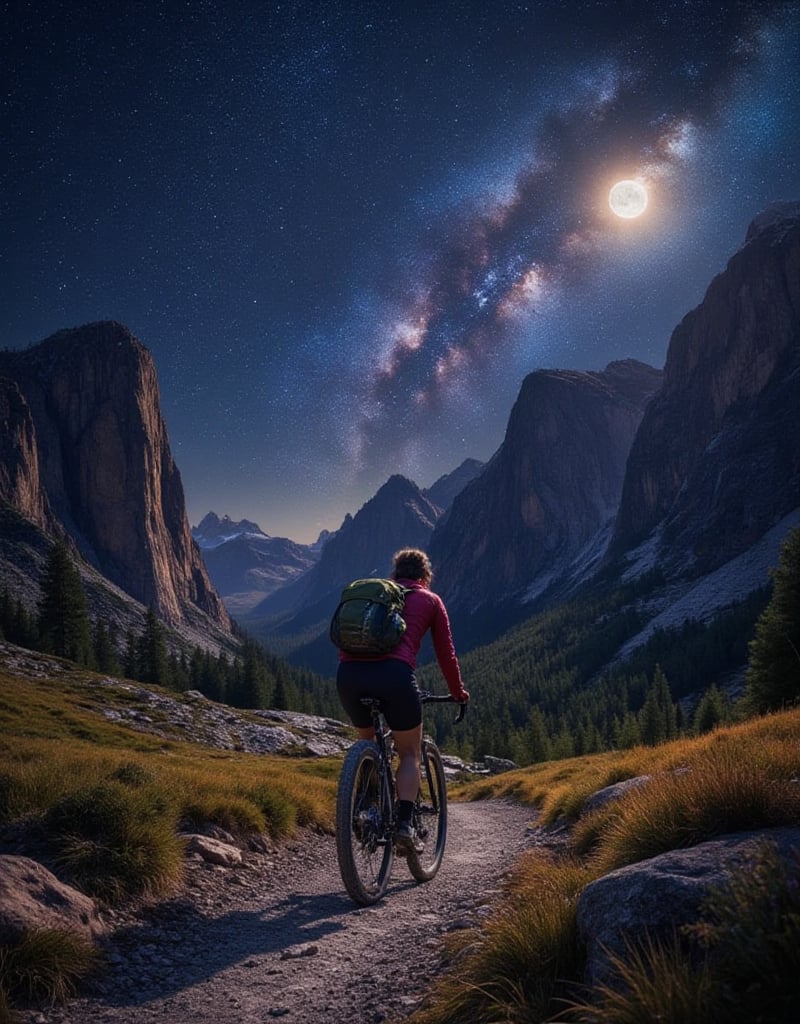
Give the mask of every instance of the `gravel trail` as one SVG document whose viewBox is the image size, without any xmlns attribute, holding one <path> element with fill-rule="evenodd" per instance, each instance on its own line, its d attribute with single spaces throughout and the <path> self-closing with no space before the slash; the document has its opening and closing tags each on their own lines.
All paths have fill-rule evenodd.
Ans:
<svg viewBox="0 0 800 1024">
<path fill-rule="evenodd" d="M 91 994 L 62 1007 L 26 1015 L 25 1024 L 145 1024 L 156 1021 L 172 1024 L 257 1024 L 279 1020 L 292 1024 L 363 1024 L 403 1020 L 419 1005 L 442 961 L 442 940 L 445 933 L 473 925 L 500 891 L 502 879 L 521 851 L 530 845 L 531 810 L 504 800 L 450 805 L 447 846 L 441 870 L 433 881 L 422 885 L 413 881 L 403 859 L 396 859 L 390 888 L 380 904 L 359 909 L 342 890 L 333 837 L 308 833 L 273 854 L 250 854 L 241 868 L 225 869 L 191 863 L 184 893 L 139 919 L 118 928 L 109 947 L 110 968 Z"/>
</svg>

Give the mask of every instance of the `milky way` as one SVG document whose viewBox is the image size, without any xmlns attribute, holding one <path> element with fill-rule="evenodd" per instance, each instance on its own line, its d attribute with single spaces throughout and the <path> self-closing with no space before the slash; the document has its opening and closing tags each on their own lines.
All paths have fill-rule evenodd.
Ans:
<svg viewBox="0 0 800 1024">
<path fill-rule="evenodd" d="M 208 510 L 256 519 L 266 531 L 308 540 L 359 507 L 392 472 L 404 472 L 424 487 L 467 457 L 488 458 L 496 448 L 523 376 L 538 367 L 602 368 L 611 359 L 635 357 L 661 366 L 671 331 L 741 243 L 749 220 L 772 201 L 800 198 L 797 47 L 800 42 L 800 12 L 796 3 L 609 3 L 389 4 L 155 4 L 111 14 L 81 4 L 13 5 L 7 40 L 2 134 L 9 142 L 2 173 L 2 341 L 25 346 L 62 327 L 110 317 L 126 323 L 154 353 L 164 410 L 194 523 Z M 644 182 L 651 200 L 643 217 L 624 223 L 608 207 L 608 189 L 622 177 Z"/>
</svg>

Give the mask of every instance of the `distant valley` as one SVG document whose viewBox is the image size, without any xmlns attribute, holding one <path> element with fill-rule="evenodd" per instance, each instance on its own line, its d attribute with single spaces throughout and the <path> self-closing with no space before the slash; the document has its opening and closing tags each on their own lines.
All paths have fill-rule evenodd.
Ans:
<svg viewBox="0 0 800 1024">
<path fill-rule="evenodd" d="M 192 529 L 187 521 L 182 483 L 169 448 L 152 357 L 123 325 L 107 322 L 61 332 L 24 352 L 0 352 L 0 519 L 0 582 L 7 599 L 35 612 L 48 550 L 55 538 L 65 538 L 78 562 L 92 617 L 113 619 L 117 636 L 140 628 L 152 609 L 178 641 L 237 656 L 243 631 L 300 669 L 331 676 L 336 666 L 326 627 L 342 586 L 352 578 L 387 574 L 393 552 L 404 544 L 426 547 L 434 560 L 436 588 L 449 604 L 458 649 L 474 666 L 509 664 L 494 686 L 502 688 L 528 663 L 527 643 L 547 617 L 579 625 L 586 639 L 575 647 L 569 685 L 583 689 L 637 658 L 656 638 L 695 622 L 701 630 L 740 614 L 751 627 L 760 599 L 742 613 L 745 600 L 766 590 L 783 541 L 800 516 L 800 204 L 782 204 L 755 219 L 743 244 L 673 332 L 663 371 L 624 358 L 598 371 L 535 370 L 523 380 L 501 446 L 485 465 L 470 459 L 426 490 L 387 467 L 387 481 L 370 500 L 312 546 L 268 535 L 257 523 L 209 513 Z M 673 684 L 673 696 L 685 700 L 718 680 L 736 691 L 745 656 L 738 650 Z M 527 682 L 510 719 L 518 731 L 538 698 Z M 642 668 L 652 678 L 655 654 Z"/>
</svg>

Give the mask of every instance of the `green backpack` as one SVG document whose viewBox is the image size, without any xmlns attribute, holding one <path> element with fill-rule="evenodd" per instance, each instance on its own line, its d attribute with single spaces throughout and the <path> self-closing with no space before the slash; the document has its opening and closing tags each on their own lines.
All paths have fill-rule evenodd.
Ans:
<svg viewBox="0 0 800 1024">
<path fill-rule="evenodd" d="M 376 657 L 390 653 L 397 645 L 405 632 L 406 624 L 402 616 L 406 590 L 390 579 L 371 578 L 354 581 L 343 589 L 340 600 L 332 619 L 329 631 L 331 641 L 343 651 L 355 656 Z"/>
</svg>

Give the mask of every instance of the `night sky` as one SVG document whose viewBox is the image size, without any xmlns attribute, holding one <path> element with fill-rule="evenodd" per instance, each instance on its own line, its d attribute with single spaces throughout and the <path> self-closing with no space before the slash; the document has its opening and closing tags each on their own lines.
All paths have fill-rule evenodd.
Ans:
<svg viewBox="0 0 800 1024">
<path fill-rule="evenodd" d="M 103 319 L 120 320 L 152 351 L 158 371 L 163 411 L 193 525 L 208 511 L 256 520 L 266 532 L 309 542 L 359 508 L 393 472 L 402 472 L 424 487 L 468 457 L 488 459 L 497 448 L 524 375 L 537 368 L 602 369 L 610 360 L 633 357 L 662 366 L 671 332 L 742 243 L 750 220 L 771 202 L 800 198 L 800 4 L 769 2 L 449 2 L 192 2 L 131 0 L 125 4 L 17 3 L 3 4 L 0 188 L 0 346 L 26 347 L 63 328 Z M 644 184 L 649 205 L 639 218 L 618 218 L 608 206 L 609 189 L 620 178 Z"/>
</svg>

